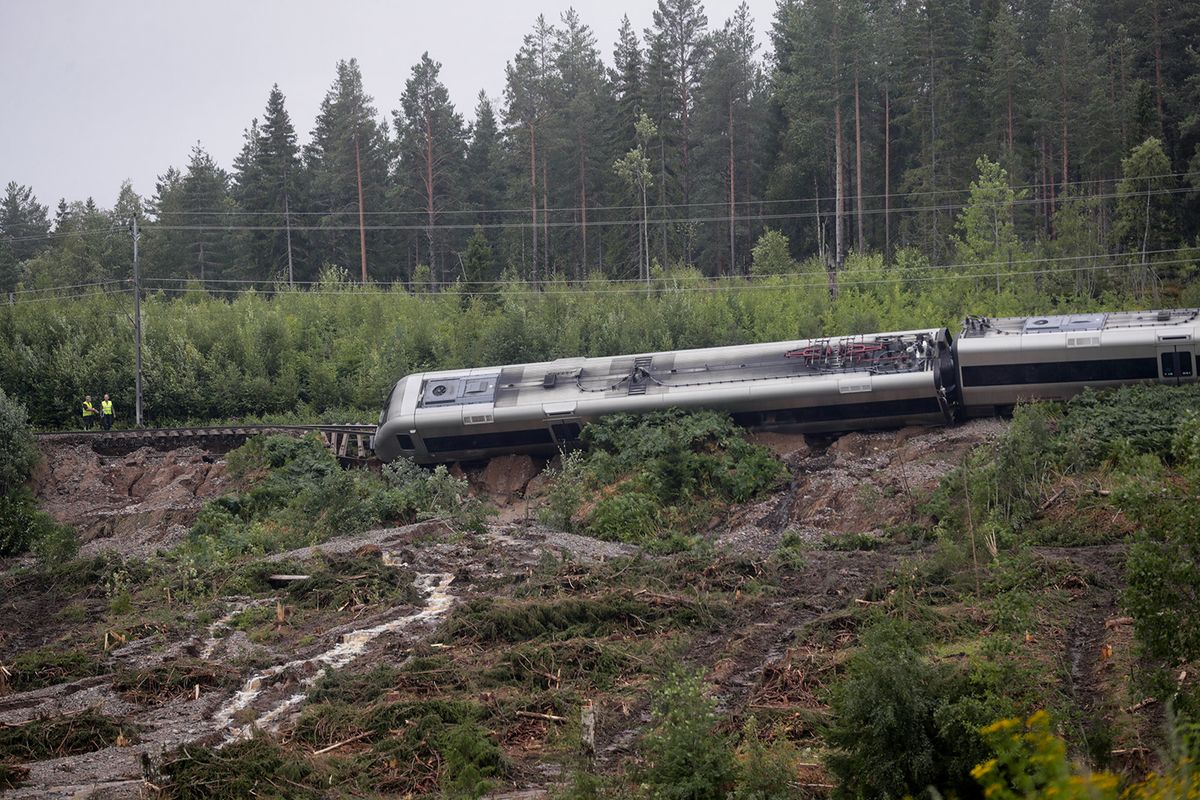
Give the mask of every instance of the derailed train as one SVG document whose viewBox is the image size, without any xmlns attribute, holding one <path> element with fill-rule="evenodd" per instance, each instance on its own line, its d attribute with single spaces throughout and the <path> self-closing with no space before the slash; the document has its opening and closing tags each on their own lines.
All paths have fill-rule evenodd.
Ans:
<svg viewBox="0 0 1200 800">
<path fill-rule="evenodd" d="M 1086 387 L 1103 387 L 1135 382 L 1188 383 L 1196 380 L 1196 363 L 1200 353 L 1200 309 L 1007 318 L 968 317 L 956 339 L 944 328 L 594 358 L 568 358 L 549 362 L 423 373 L 401 378 L 386 401 L 373 442 L 375 453 L 385 463 L 401 456 L 423 463 L 472 460 L 513 453 L 550 453 L 573 444 L 586 423 L 614 413 L 640 413 L 669 408 L 727 410 L 736 422 L 749 428 L 814 433 L 910 425 L 947 424 L 957 419 L 998 414 L 1025 400 L 1069 398 Z"/>
</svg>

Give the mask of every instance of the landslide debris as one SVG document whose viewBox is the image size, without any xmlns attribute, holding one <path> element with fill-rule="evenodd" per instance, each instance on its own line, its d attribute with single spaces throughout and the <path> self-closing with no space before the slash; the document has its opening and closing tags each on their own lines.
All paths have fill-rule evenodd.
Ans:
<svg viewBox="0 0 1200 800">
<path fill-rule="evenodd" d="M 228 486 L 224 458 L 194 446 L 163 452 L 147 446 L 123 456 L 103 456 L 84 444 L 42 444 L 43 461 L 33 478 L 33 490 L 43 508 L 58 521 L 76 528 L 82 544 L 81 555 L 88 556 L 109 548 L 133 557 L 151 555 L 155 550 L 172 546 L 185 536 L 204 502 L 225 492 Z"/>
</svg>

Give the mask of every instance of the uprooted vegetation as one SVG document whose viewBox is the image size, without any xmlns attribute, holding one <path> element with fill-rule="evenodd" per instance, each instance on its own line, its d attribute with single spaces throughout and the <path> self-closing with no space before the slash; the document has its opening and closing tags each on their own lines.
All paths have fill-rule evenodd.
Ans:
<svg viewBox="0 0 1200 800">
<path fill-rule="evenodd" d="M 1086 785 L 1093 797 L 1159 768 L 1163 787 L 1179 757 L 1158 757 L 1170 705 L 1187 751 L 1197 694 L 1192 514 L 1200 473 L 1200 433 L 1195 390 L 1138 387 L 1018 410 L 1009 427 L 850 436 L 827 447 L 797 440 L 791 489 L 772 495 L 790 469 L 709 415 L 668 415 L 644 430 L 632 418 L 598 430 L 590 451 L 566 458 L 544 504 L 546 519 L 585 534 L 640 544 L 610 545 L 541 528 L 480 526 L 479 506 L 450 474 L 401 465 L 380 476 L 342 473 L 305 440 L 259 441 L 231 459 L 235 494 L 212 502 L 186 543 L 144 561 L 108 555 L 4 575 L 4 592 L 20 609 L 55 608 L 43 632 L 20 630 L 0 640 L 10 691 L 53 693 L 59 684 L 113 706 L 97 714 L 123 725 L 123 749 L 101 735 L 97 752 L 150 751 L 147 778 L 168 797 L 478 795 L 487 791 L 554 788 L 572 797 L 723 797 L 920 796 L 928 787 L 967 798 L 1044 763 L 1030 796 Z M 360 655 L 323 671 L 319 657 L 345 637 L 390 620 L 421 619 L 415 576 L 436 576 L 452 597 L 438 613 L 365 646 Z M 862 505 L 895 504 L 897 514 L 844 515 L 830 503 L 827 528 L 791 528 L 805 506 L 828 498 L 813 480 L 834 472 L 841 492 Z M 46 786 L 38 756 L 0 757 L 0 780 Z M 163 740 L 156 717 L 186 712 L 203 737 Z M 753 550 L 722 551 L 710 543 L 728 539 L 727 523 L 760 526 Z M 239 707 L 231 698 L 254 676 L 265 676 L 260 701 Z M 363 530 L 432 517 L 447 521 L 386 532 Z M 608 499 L 632 496 L 627 509 L 595 514 Z M 929 454 L 953 445 L 952 469 Z M 232 727 L 213 729 L 222 708 Z M 1128 796 L 1155 796 L 1143 785 Z"/>
<path fill-rule="evenodd" d="M 788 474 L 786 467 L 765 448 L 749 443 L 727 415 L 719 412 L 687 413 L 672 410 L 642 415 L 614 415 L 583 429 L 583 450 L 565 457 L 560 468 L 552 472 L 549 499 L 543 511 L 543 520 L 567 530 L 578 529 L 600 538 L 641 544 L 661 553 L 686 548 L 727 506 L 746 502 L 782 485 Z"/>
</svg>

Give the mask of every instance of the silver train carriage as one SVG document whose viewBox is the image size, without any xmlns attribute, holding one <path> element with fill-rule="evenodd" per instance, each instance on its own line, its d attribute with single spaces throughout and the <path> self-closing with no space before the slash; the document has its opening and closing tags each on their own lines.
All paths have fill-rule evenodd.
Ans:
<svg viewBox="0 0 1200 800">
<path fill-rule="evenodd" d="M 1088 387 L 1098 388 L 1138 382 L 1187 383 L 1195 381 L 1200 338 L 1200 309 L 1168 310 L 989 319 L 969 316 L 952 348 L 959 373 L 960 400 L 964 416 L 988 416 L 1009 411 L 1019 402 L 1027 400 L 1066 400 Z"/>
<path fill-rule="evenodd" d="M 570 358 L 549 362 L 413 374 L 399 380 L 385 404 L 373 443 L 376 455 L 385 463 L 403 455 L 420 463 L 481 459 L 507 453 L 552 453 L 578 439 L 582 426 L 605 415 L 626 412 L 641 413 L 670 408 L 727 410 L 737 423 L 753 428 L 821 432 L 949 422 L 954 414 L 958 374 L 954 367 L 949 330 L 933 329 L 595 358 Z"/>
</svg>

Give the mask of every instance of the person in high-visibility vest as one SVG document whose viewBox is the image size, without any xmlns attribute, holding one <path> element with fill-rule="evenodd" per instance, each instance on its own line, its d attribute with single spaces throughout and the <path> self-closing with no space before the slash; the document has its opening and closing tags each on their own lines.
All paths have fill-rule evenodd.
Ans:
<svg viewBox="0 0 1200 800">
<path fill-rule="evenodd" d="M 82 405 L 82 411 L 83 427 L 86 429 L 91 429 L 95 422 L 94 418 L 98 413 L 92 401 L 90 395 L 86 395 Z"/>
<path fill-rule="evenodd" d="M 110 430 L 113 423 L 114 413 L 113 404 L 108 394 L 105 394 L 101 402 L 101 425 L 104 430 Z"/>
</svg>

